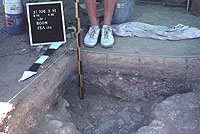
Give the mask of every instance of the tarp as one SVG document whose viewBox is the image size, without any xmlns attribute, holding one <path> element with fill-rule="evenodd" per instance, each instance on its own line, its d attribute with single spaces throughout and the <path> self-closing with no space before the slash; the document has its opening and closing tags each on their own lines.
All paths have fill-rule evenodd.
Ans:
<svg viewBox="0 0 200 134">
<path fill-rule="evenodd" d="M 139 22 L 127 22 L 129 23 L 125 23 L 117 25 L 112 25 L 114 35 L 121 36 L 131 36 L 140 37 L 157 39 L 162 40 L 181 40 L 188 39 L 199 38 L 200 36 L 200 31 L 198 28 L 186 26 L 179 24 L 171 28 L 169 28 L 166 26 L 153 25 Z"/>
</svg>

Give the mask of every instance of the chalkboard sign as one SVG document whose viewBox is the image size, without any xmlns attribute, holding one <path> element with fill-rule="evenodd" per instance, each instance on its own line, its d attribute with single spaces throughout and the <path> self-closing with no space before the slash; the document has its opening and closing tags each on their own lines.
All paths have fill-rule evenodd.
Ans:
<svg viewBox="0 0 200 134">
<path fill-rule="evenodd" d="M 64 19 L 63 6 L 63 5 L 62 1 L 54 1 L 52 2 L 46 2 L 28 3 L 26 4 L 27 8 L 27 13 L 29 28 L 29 33 L 31 46 L 39 45 L 43 45 L 48 44 L 55 42 L 59 42 L 63 43 L 66 42 L 66 35 Z"/>
</svg>

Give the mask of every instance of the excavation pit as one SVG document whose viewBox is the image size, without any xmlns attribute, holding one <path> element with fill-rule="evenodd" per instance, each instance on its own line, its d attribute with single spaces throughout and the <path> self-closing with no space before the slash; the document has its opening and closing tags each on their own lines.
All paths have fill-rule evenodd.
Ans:
<svg viewBox="0 0 200 134">
<path fill-rule="evenodd" d="M 13 133 L 34 134 L 102 134 L 109 133 L 126 134 L 133 133 L 140 134 L 148 134 L 149 131 L 158 130 L 152 134 L 157 134 L 157 131 L 164 131 L 163 124 L 167 126 L 165 132 L 159 132 L 162 134 L 168 133 L 175 134 L 185 134 L 183 133 L 177 133 L 176 130 L 180 129 L 180 132 L 187 132 L 193 134 L 199 134 L 199 109 L 200 105 L 199 100 L 199 93 L 194 93 L 200 89 L 199 81 L 199 67 L 200 63 L 198 57 L 185 57 L 151 56 L 146 56 L 127 54 L 108 53 L 83 50 L 82 54 L 83 62 L 84 94 L 84 100 L 79 100 L 78 74 L 77 70 L 76 51 L 71 50 L 65 54 L 40 77 L 35 81 L 19 96 L 11 103 L 20 102 L 15 105 L 15 111 L 9 115 L 13 115 L 4 125 L 2 130 L 5 131 L 6 126 L 9 126 L 9 132 Z M 151 128 L 151 123 L 155 123 L 153 129 L 143 133 L 139 133 L 140 130 Z M 174 100 L 170 101 L 167 100 L 175 95 Z M 176 117 L 182 117 L 175 120 L 172 120 Z M 189 92 L 191 92 L 190 97 L 187 97 Z M 164 118 L 160 122 L 160 117 Z M 168 128 L 176 127 L 172 130 Z M 184 99 L 181 94 L 186 97 Z M 175 111 L 178 106 L 178 111 Z M 183 105 L 179 103 L 184 102 Z M 193 133 L 189 131 L 194 131 Z"/>
<path fill-rule="evenodd" d="M 66 125 L 67 129 L 73 129 L 69 131 L 74 134 L 79 132 L 83 134 L 103 134 L 107 133 L 116 134 L 129 134 L 135 132 L 143 126 L 147 126 L 151 122 L 150 113 L 159 102 L 163 101 L 166 96 L 161 96 L 154 98 L 141 98 L 129 95 L 127 97 L 124 93 L 115 92 L 114 90 L 118 85 L 111 89 L 113 94 L 107 94 L 105 90 L 97 87 L 99 85 L 93 85 L 93 88 L 86 89 L 83 100 L 79 99 L 78 87 L 72 86 L 63 96 L 55 106 L 52 111 L 45 116 L 37 125 L 32 131 L 31 129 L 31 134 L 38 133 L 36 134 L 51 133 L 56 133 L 61 134 L 63 130 L 66 134 L 68 130 L 56 128 L 57 125 L 62 124 Z M 78 81 L 74 82 L 73 81 L 73 85 L 77 85 Z M 123 82 L 121 75 L 118 79 Z M 68 89 L 67 86 L 63 88 Z M 72 123 L 74 125 L 68 125 Z"/>
<path fill-rule="evenodd" d="M 24 91 L 22 95 L 15 98 L 21 102 L 17 104 L 14 113 L 11 113 L 12 116 L 5 125 L 9 125 L 9 131 L 14 133 L 43 134 L 102 134 L 108 133 L 119 134 L 127 134 L 131 133 L 142 134 L 148 134 L 150 130 L 145 133 L 137 133 L 143 129 L 148 128 L 152 123 L 156 123 L 153 128 L 162 131 L 163 123 L 169 128 L 175 125 L 173 131 L 170 128 L 160 134 L 170 133 L 177 134 L 175 130 L 180 129 L 180 132 L 186 132 L 195 131 L 191 134 L 199 134 L 199 109 L 200 105 L 199 100 L 199 93 L 194 93 L 199 90 L 199 58 L 178 57 L 136 56 L 138 55 L 94 52 L 85 50 L 82 52 L 83 62 L 84 92 L 84 99 L 80 101 L 79 96 L 78 78 L 76 56 L 76 51 L 70 51 L 63 56 L 37 80 Z M 172 99 L 175 94 L 174 100 L 168 102 L 168 99 Z M 190 98 L 186 94 L 191 91 Z M 176 117 L 182 117 L 175 120 L 172 120 Z M 175 109 L 178 107 L 178 111 L 172 111 Z M 160 117 L 163 117 L 163 121 L 160 121 Z M 181 94 L 186 97 L 184 99 Z M 179 103 L 184 102 L 183 105 Z M 181 111 L 188 111 L 186 112 L 179 112 Z M 179 124 L 177 127 L 175 124 Z"/>
<path fill-rule="evenodd" d="M 178 71 L 173 72 L 170 68 L 175 66 L 168 67 L 169 70 L 163 69 L 167 66 L 160 66 L 160 70 L 155 71 L 150 65 L 144 66 L 149 73 L 144 72 L 135 66 L 134 69 L 130 66 L 136 57 L 134 56 L 129 57 L 129 61 L 132 61 L 131 63 L 127 61 L 127 56 L 111 54 L 110 56 L 117 58 L 119 62 L 124 62 L 124 64 L 119 64 L 109 70 L 105 69 L 107 67 L 99 61 L 95 59 L 103 55 L 100 54 L 84 52 L 84 57 L 88 59 L 92 56 L 94 61 L 86 60 L 86 63 L 90 66 L 84 66 L 84 100 L 79 99 L 78 76 L 75 74 L 71 76 L 64 83 L 60 88 L 65 91 L 65 92 L 55 105 L 53 109 L 42 118 L 33 129 L 30 130 L 30 134 L 42 134 L 47 133 L 62 134 L 105 134 L 109 133 L 114 134 L 125 134 L 136 133 L 141 128 L 150 124 L 155 118 L 152 113 L 157 105 L 158 105 L 169 97 L 178 94 L 182 94 L 193 91 L 194 89 L 188 87 L 181 77 L 174 77 Z M 139 59 L 134 61 L 140 62 L 148 57 L 139 57 Z M 151 58 L 155 60 L 155 56 Z M 91 66 L 90 62 L 94 62 Z M 109 62 L 108 65 L 113 63 Z M 170 73 L 167 71 L 171 70 Z"/>
<path fill-rule="evenodd" d="M 97 91 L 97 93 L 89 93 L 85 95 L 85 99 L 81 101 L 77 95 L 78 94 L 72 94 L 66 93 L 65 99 L 68 101 L 69 105 L 68 109 L 71 114 L 73 121 L 73 122 L 76 126 L 78 130 L 84 134 L 103 134 L 107 133 L 116 134 L 129 134 L 137 131 L 137 129 L 143 126 L 147 126 L 150 121 L 150 113 L 155 104 L 162 100 L 161 98 L 146 102 L 142 101 L 133 101 L 122 98 L 106 95 Z M 104 90 L 102 89 L 97 89 L 100 90 Z M 92 92 L 95 92 L 95 88 L 94 91 Z"/>
</svg>

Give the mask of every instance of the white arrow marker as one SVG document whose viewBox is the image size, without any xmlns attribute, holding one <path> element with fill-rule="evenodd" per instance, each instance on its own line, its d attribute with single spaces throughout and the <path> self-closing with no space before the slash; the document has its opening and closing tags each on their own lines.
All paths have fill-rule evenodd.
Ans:
<svg viewBox="0 0 200 134">
<path fill-rule="evenodd" d="M 23 75 L 22 76 L 19 80 L 19 81 L 23 81 L 35 75 L 36 74 L 38 73 L 36 72 L 28 71 L 24 71 Z"/>
</svg>

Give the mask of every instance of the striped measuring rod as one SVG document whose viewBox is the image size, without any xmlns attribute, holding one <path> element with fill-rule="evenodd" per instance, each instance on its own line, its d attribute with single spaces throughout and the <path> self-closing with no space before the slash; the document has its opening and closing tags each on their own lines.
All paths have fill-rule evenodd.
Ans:
<svg viewBox="0 0 200 134">
<path fill-rule="evenodd" d="M 82 67 L 81 54 L 81 50 L 80 35 L 80 25 L 79 10 L 79 0 L 75 0 L 75 10 L 76 26 L 77 27 L 76 30 L 77 28 L 76 37 L 77 50 L 78 64 L 78 70 L 79 80 L 79 84 L 80 92 L 79 90 L 80 99 L 83 99 L 83 82 Z"/>
</svg>

